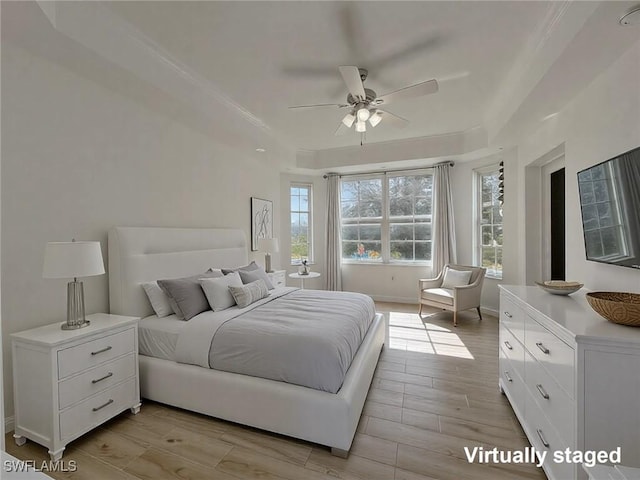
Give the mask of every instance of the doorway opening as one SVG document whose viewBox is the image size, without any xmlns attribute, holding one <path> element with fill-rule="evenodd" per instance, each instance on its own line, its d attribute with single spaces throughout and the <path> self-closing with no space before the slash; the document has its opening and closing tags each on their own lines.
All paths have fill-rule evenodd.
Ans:
<svg viewBox="0 0 640 480">
<path fill-rule="evenodd" d="M 565 258 L 566 258 L 565 245 L 565 167 L 551 173 L 549 178 L 550 184 L 550 210 L 549 214 L 550 218 L 550 276 L 551 280 L 566 280 Z"/>
</svg>

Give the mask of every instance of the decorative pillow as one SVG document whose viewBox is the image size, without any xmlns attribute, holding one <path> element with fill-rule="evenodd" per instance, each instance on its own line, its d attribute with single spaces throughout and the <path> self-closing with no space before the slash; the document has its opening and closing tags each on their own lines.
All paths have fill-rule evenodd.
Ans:
<svg viewBox="0 0 640 480">
<path fill-rule="evenodd" d="M 204 279 L 200 280 L 200 284 L 210 307 L 213 311 L 220 311 L 231 307 L 237 303 L 229 290 L 230 286 L 238 287 L 242 287 L 243 283 L 238 272 L 234 272 L 219 278 Z"/>
<path fill-rule="evenodd" d="M 212 271 L 188 277 L 173 279 L 158 280 L 157 283 L 165 294 L 169 297 L 169 301 L 179 320 L 189 320 L 198 314 L 209 309 L 209 305 L 200 285 L 199 279 L 204 278 L 217 278 L 222 276 L 221 272 Z"/>
<path fill-rule="evenodd" d="M 257 265 L 255 261 L 252 261 L 251 263 L 245 266 L 239 267 L 232 269 L 224 269 L 226 268 L 221 269 L 221 270 L 224 275 L 241 270 L 250 271 L 256 270 L 262 268 L 258 265 Z"/>
<path fill-rule="evenodd" d="M 238 272 L 243 284 L 248 284 L 256 281 L 257 280 L 262 280 L 269 291 L 270 290 L 275 289 L 273 285 L 265 271 L 261 268 L 251 271 L 245 270 L 239 270 Z"/>
<path fill-rule="evenodd" d="M 174 313 L 170 303 L 169 298 L 161 289 L 156 281 L 152 282 L 147 282 L 142 284 L 142 285 L 154 311 L 158 317 L 165 317 Z"/>
<path fill-rule="evenodd" d="M 244 308 L 258 300 L 269 296 L 267 287 L 262 279 L 257 280 L 239 287 L 235 286 L 229 286 L 228 289 L 239 307 Z"/>
<path fill-rule="evenodd" d="M 461 271 L 448 268 L 447 267 L 441 287 L 442 288 L 451 289 L 455 287 L 460 286 L 468 285 L 471 277 L 472 271 Z"/>
</svg>

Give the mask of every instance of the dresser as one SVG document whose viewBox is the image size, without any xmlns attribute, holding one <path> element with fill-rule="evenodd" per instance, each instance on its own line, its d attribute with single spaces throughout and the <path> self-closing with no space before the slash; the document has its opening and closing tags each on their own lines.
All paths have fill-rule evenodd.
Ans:
<svg viewBox="0 0 640 480">
<path fill-rule="evenodd" d="M 507 397 L 532 446 L 548 453 L 543 467 L 550 480 L 587 479 L 586 474 L 573 452 L 598 451 L 612 451 L 620 447 L 621 465 L 640 467 L 640 329 L 613 324 L 602 318 L 589 307 L 583 289 L 569 296 L 550 295 L 537 287 L 502 285 L 500 289 L 500 311 L 499 386 Z M 571 462 L 564 461 L 567 447 L 571 452 Z"/>
<path fill-rule="evenodd" d="M 62 330 L 57 323 L 17 333 L 11 334 L 13 362 L 15 424 L 14 440 L 21 446 L 29 439 L 48 448 L 52 460 L 59 460 L 68 443 L 127 409 L 137 414 L 140 408 L 140 399 L 137 355 L 138 351 L 137 324 L 139 318 L 105 314 L 95 314 L 87 316 L 90 326 L 76 330 Z"/>
<path fill-rule="evenodd" d="M 276 270 L 267 274 L 273 286 L 277 288 L 286 286 L 286 270 Z"/>
</svg>

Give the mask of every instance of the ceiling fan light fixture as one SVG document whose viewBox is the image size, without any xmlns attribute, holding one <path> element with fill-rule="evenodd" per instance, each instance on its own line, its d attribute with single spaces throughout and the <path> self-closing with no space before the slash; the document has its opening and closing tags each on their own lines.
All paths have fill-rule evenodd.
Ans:
<svg viewBox="0 0 640 480">
<path fill-rule="evenodd" d="M 357 117 L 359 122 L 365 122 L 369 119 L 370 115 L 370 111 L 368 110 L 366 106 L 362 105 L 358 110 L 357 113 Z"/>
<path fill-rule="evenodd" d="M 356 132 L 361 133 L 366 132 L 366 125 L 365 121 L 357 121 L 355 127 Z"/>
<path fill-rule="evenodd" d="M 345 115 L 346 116 L 342 119 L 342 123 L 348 128 L 352 128 L 351 127 L 356 119 L 356 116 L 352 114 L 354 113 L 349 113 Z"/>
<path fill-rule="evenodd" d="M 369 117 L 369 121 L 372 127 L 374 127 L 378 125 L 382 119 L 382 116 L 376 111 L 372 112 L 374 113 Z"/>
</svg>

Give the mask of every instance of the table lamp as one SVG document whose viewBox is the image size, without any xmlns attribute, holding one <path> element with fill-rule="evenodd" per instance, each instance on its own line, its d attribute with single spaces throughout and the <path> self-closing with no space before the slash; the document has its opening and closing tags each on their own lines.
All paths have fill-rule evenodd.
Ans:
<svg viewBox="0 0 640 480">
<path fill-rule="evenodd" d="M 271 253 L 275 253 L 279 252 L 278 238 L 259 238 L 258 241 L 258 250 L 265 252 L 265 272 L 272 272 L 271 265 Z"/>
<path fill-rule="evenodd" d="M 90 322 L 86 320 L 84 298 L 83 283 L 76 280 L 81 277 L 100 275 L 105 273 L 100 243 L 96 241 L 77 241 L 73 240 L 69 242 L 50 242 L 46 244 L 43 272 L 43 278 L 74 278 L 67 286 L 67 322 L 60 325 L 63 330 L 77 329 L 88 326 Z"/>
</svg>

